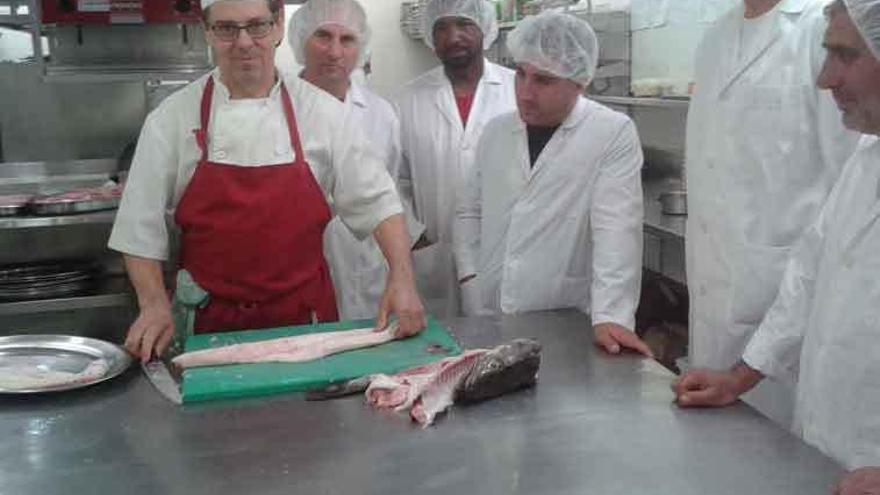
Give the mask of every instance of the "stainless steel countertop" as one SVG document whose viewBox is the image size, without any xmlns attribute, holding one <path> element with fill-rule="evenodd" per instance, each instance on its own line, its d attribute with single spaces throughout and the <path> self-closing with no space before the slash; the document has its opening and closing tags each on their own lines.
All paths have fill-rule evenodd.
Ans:
<svg viewBox="0 0 880 495">
<path fill-rule="evenodd" d="M 0 493 L 20 495 L 83 494 L 394 494 L 398 493 L 579 494 L 673 494 L 677 495 L 772 494 L 822 495 L 843 470 L 826 457 L 742 404 L 722 410 L 681 410 L 671 403 L 671 374 L 657 364 L 631 355 L 610 358 L 592 347 L 587 318 L 576 312 L 547 312 L 513 317 L 452 320 L 451 329 L 467 347 L 487 346 L 519 336 L 537 336 L 545 346 L 538 387 L 474 406 L 458 407 L 425 431 L 403 418 L 367 409 L 358 397 L 314 404 L 292 396 L 176 407 L 163 399 L 135 369 L 118 380 L 86 390 L 50 396 L 0 399 Z"/>
</svg>

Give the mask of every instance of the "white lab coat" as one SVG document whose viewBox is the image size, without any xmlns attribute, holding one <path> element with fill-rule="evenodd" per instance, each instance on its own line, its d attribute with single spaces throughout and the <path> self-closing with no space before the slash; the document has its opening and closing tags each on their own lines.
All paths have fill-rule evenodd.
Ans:
<svg viewBox="0 0 880 495">
<path fill-rule="evenodd" d="M 466 306 L 477 305 L 482 313 L 511 313 L 573 307 L 592 315 L 593 323 L 612 322 L 633 330 L 641 279 L 643 204 L 640 170 L 644 161 L 635 125 L 627 116 L 582 97 L 539 155 L 533 169 L 530 164 L 526 127 L 516 111 L 504 115 L 490 122 L 479 143 L 472 178 L 466 182 L 457 209 L 455 228 L 455 251 L 459 278 L 476 274 L 465 286 L 476 283 L 476 290 L 478 302 L 467 301 Z"/>
<path fill-rule="evenodd" d="M 740 38 L 744 14 L 743 1 L 708 30 L 697 53 L 695 69 L 696 85 L 688 116 L 686 162 L 689 215 L 687 223 L 687 275 L 690 294 L 690 356 L 692 366 L 726 369 L 735 363 L 776 294 L 789 249 L 817 215 L 839 173 L 840 166 L 853 150 L 857 136 L 844 130 L 839 113 L 828 92 L 817 90 L 815 82 L 825 56 L 821 44 L 826 23 L 820 0 L 783 0 L 769 15 L 768 28 L 756 34 L 759 39 L 744 43 Z M 748 402 L 782 425 L 789 425 L 793 399 L 793 377 L 780 377 L 777 382 L 769 381 L 745 397 Z M 750 50 L 737 58 L 737 46 Z"/>
<path fill-rule="evenodd" d="M 451 85 L 441 65 L 408 83 L 396 103 L 401 123 L 403 158 L 399 180 L 402 196 L 413 198 L 413 208 L 417 219 L 425 225 L 425 235 L 433 245 L 414 252 L 414 261 L 418 285 L 426 299 L 445 299 L 447 314 L 458 314 L 458 292 L 451 247 L 452 239 L 451 233 L 456 197 L 462 178 L 468 174 L 472 166 L 477 143 L 484 128 L 492 118 L 515 109 L 514 72 L 485 60 L 484 74 L 480 80 L 466 127 L 462 125 Z"/>
<path fill-rule="evenodd" d="M 804 439 L 849 468 L 880 465 L 880 312 L 880 286 L 877 282 L 880 265 L 880 143 L 876 136 L 866 136 L 844 170 L 820 216 L 798 243 L 786 268 L 778 296 L 745 351 L 744 362 L 771 377 L 798 372 L 798 381 L 794 428 Z"/>
<path fill-rule="evenodd" d="M 169 258 L 169 226 L 177 205 L 192 177 L 201 154 L 192 131 L 199 127 L 200 103 L 207 74 L 167 98 L 145 119 L 124 192 L 109 241 L 109 247 L 120 252 L 151 259 L 164 260 Z M 376 154 L 369 151 L 362 131 L 345 122 L 343 105 L 328 94 L 294 76 L 283 76 L 294 106 L 304 152 L 314 177 L 335 211 L 359 237 L 368 236 L 382 220 L 403 211 L 393 180 Z M 231 100 L 216 68 L 213 72 L 215 82 L 208 136 L 209 160 L 239 166 L 260 166 L 292 162 L 294 155 L 281 101 L 280 84 L 276 84 L 267 98 Z"/>
<path fill-rule="evenodd" d="M 376 314 L 386 284 L 388 265 L 375 239 L 371 236 L 361 240 L 357 239 L 339 217 L 334 217 L 324 232 L 324 251 L 331 271 L 341 320 L 374 318 Z M 357 82 L 352 82 L 345 101 L 347 119 L 351 120 L 351 126 L 365 131 L 368 142 L 386 165 L 392 177 L 398 176 L 401 159 L 399 121 L 391 105 L 385 100 Z M 406 214 L 410 238 L 417 239 L 424 229 L 419 223 L 414 221 L 411 214 Z M 409 202 L 403 199 L 405 209 Z"/>
</svg>

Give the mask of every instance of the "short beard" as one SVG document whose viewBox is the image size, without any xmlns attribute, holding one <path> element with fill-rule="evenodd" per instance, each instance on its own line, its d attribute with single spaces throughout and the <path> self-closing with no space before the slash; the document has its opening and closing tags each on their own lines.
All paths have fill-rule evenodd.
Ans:
<svg viewBox="0 0 880 495">
<path fill-rule="evenodd" d="M 479 58 L 479 53 L 468 53 L 468 56 L 456 57 L 444 57 L 440 58 L 441 62 L 446 69 L 451 70 L 458 70 L 467 68 L 476 63 Z"/>
</svg>

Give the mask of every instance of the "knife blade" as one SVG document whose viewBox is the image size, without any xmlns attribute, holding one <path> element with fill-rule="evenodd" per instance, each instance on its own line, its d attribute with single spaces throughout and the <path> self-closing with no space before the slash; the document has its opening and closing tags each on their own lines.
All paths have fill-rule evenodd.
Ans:
<svg viewBox="0 0 880 495">
<path fill-rule="evenodd" d="M 305 397 L 306 401 L 321 401 L 335 399 L 365 392 L 376 375 L 368 375 L 359 378 L 330 384 L 323 388 L 306 392 Z"/>
<path fill-rule="evenodd" d="M 170 372 L 166 363 L 161 360 L 156 359 L 145 363 L 140 364 L 145 375 L 154 387 L 167 399 L 173 403 L 178 405 L 182 404 L 182 397 L 179 383 Z"/>
</svg>

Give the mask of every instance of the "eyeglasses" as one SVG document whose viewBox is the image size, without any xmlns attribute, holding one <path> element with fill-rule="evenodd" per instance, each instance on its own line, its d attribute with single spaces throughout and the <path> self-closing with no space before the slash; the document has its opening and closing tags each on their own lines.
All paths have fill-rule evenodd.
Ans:
<svg viewBox="0 0 880 495">
<path fill-rule="evenodd" d="M 220 40 L 229 42 L 238 39 L 241 30 L 245 30 L 250 38 L 257 39 L 262 38 L 268 35 L 277 21 L 273 20 L 261 20 L 240 24 L 229 22 L 219 22 L 209 26 L 212 33 Z"/>
</svg>

